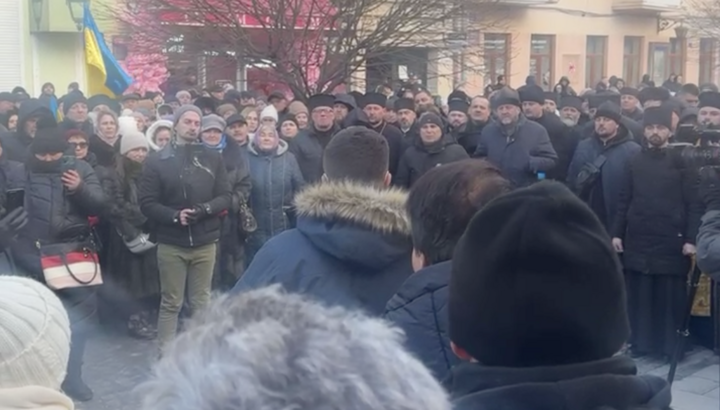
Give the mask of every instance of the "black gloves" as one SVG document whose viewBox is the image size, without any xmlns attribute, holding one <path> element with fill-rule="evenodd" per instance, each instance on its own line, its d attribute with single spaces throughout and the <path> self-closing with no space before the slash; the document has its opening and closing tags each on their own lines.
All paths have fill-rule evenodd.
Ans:
<svg viewBox="0 0 720 410">
<path fill-rule="evenodd" d="M 720 210 L 720 181 L 717 168 L 707 166 L 700 168 L 700 175 L 699 194 L 706 207 L 706 211 L 715 210 Z"/>
<path fill-rule="evenodd" d="M 23 207 L 19 207 L 5 215 L 0 221 L 0 243 L 4 246 L 28 223 L 28 216 Z"/>
<path fill-rule="evenodd" d="M 192 225 L 212 214 L 209 204 L 204 203 L 196 205 L 192 208 L 193 212 L 187 216 L 188 225 Z"/>
</svg>

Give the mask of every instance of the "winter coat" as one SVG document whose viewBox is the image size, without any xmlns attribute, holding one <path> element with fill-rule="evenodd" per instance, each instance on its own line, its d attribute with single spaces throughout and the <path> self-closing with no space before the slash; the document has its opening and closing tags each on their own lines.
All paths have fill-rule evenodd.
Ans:
<svg viewBox="0 0 720 410">
<path fill-rule="evenodd" d="M 637 106 L 635 110 L 631 112 L 623 111 L 622 115 L 636 122 L 641 123 L 642 123 L 644 116 L 644 112 L 642 108 Z"/>
<path fill-rule="evenodd" d="M 0 155 L 0 192 L 4 193 L 8 190 L 24 188 L 25 183 L 25 168 L 22 162 L 8 160 L 5 155 Z M 2 205 L 4 205 L 3 201 Z"/>
<path fill-rule="evenodd" d="M 0 144 L 3 150 L 3 156 L 9 160 L 14 161 L 23 162 L 27 159 L 29 146 L 33 138 L 25 133 L 25 123 L 31 118 L 54 118 L 49 108 L 39 100 L 29 100 L 22 103 L 18 112 L 17 131 L 11 132 L 7 132 L 0 134 Z"/>
<path fill-rule="evenodd" d="M 416 120 L 407 131 L 403 131 L 403 130 L 399 128 L 401 132 L 402 136 L 402 144 L 403 142 L 402 150 L 403 154 L 409 148 L 415 145 L 420 138 L 419 131 L 419 126 Z"/>
<path fill-rule="evenodd" d="M 218 241 L 220 237 L 221 219 L 219 215 L 231 206 L 231 194 L 226 170 L 220 153 L 198 144 L 177 145 L 173 142 L 168 144 L 160 151 L 148 157 L 145 163 L 139 185 L 139 200 L 142 213 L 148 218 L 153 225 L 151 239 L 159 243 L 191 248 L 207 245 Z M 205 203 L 210 208 L 210 214 L 190 226 L 183 226 L 179 223 L 178 214 L 180 210 L 191 208 Z"/>
<path fill-rule="evenodd" d="M 423 175 L 431 169 L 442 165 L 469 158 L 463 147 L 456 143 L 451 136 L 445 135 L 435 143 L 427 145 L 419 139 L 414 146 L 406 150 L 401 159 L 397 173 L 394 178 L 393 185 L 405 188 L 409 188 Z"/>
<path fill-rule="evenodd" d="M 697 238 L 697 266 L 704 272 L 712 277 L 716 281 L 720 281 L 720 211 L 716 210 L 708 210 L 702 217 Z"/>
<path fill-rule="evenodd" d="M 453 366 L 460 363 L 459 359 L 452 351 L 450 345 L 448 315 L 448 288 L 451 265 L 451 260 L 427 267 L 411 275 L 387 304 L 384 318 L 403 330 L 406 336 L 406 348 L 425 364 L 430 369 L 438 380 L 443 380 Z"/>
<path fill-rule="evenodd" d="M 39 172 L 34 170 L 32 164 L 35 160 L 31 159 L 26 168 L 24 183 L 25 193 L 24 208 L 28 215 L 28 222 L 18 234 L 16 243 L 12 250 L 15 261 L 22 269 L 34 278 L 42 278 L 42 269 L 40 265 L 40 255 L 36 244 L 49 245 L 87 240 L 90 234 L 88 217 L 101 214 L 108 203 L 96 175 L 90 165 L 83 161 L 76 161 L 75 168 L 83 181 L 77 191 L 72 193 L 65 188 L 61 180 L 61 163 L 57 160 L 57 167 L 51 172 Z"/>
<path fill-rule="evenodd" d="M 405 213 L 406 192 L 394 189 L 382 189 L 350 182 L 324 182 L 307 188 L 297 196 L 295 201 L 298 214 L 297 228 L 286 231 L 269 240 L 257 254 L 246 272 L 232 291 L 238 292 L 281 283 L 286 290 L 307 295 L 327 304 L 362 309 L 374 315 L 382 314 L 388 301 L 412 272 L 411 259 L 412 245 L 409 222 Z"/>
<path fill-rule="evenodd" d="M 646 375 L 638 376 L 634 360 L 625 356 L 617 356 L 593 362 L 567 365 L 530 368 L 514 368 L 490 367 L 475 363 L 465 362 L 453 368 L 449 377 L 444 383 L 453 400 L 453 409 L 460 410 L 495 409 L 512 410 L 592 410 L 600 409 L 617 410 L 669 410 L 671 403 L 671 389 L 665 380 L 656 376 Z"/>
<path fill-rule="evenodd" d="M 599 178 L 594 184 L 590 191 L 589 198 L 583 198 L 600 219 L 609 232 L 613 226 L 620 197 L 621 187 L 625 185 L 624 180 L 627 176 L 626 168 L 630 161 L 641 149 L 639 145 L 635 143 L 625 127 L 621 125 L 618 129 L 618 136 L 604 144 L 596 135 L 579 143 L 568 170 L 568 184 L 572 187 L 576 187 L 576 180 L 580 172 L 586 164 L 594 162 L 600 154 L 605 156 L 606 160 L 600 172 Z"/>
<path fill-rule="evenodd" d="M 382 135 L 387 140 L 389 151 L 389 171 L 391 175 L 395 175 L 398 169 L 400 159 L 403 153 L 403 133 L 396 127 L 383 121 L 380 125 L 367 127 Z"/>
<path fill-rule="evenodd" d="M 472 156 L 475 152 L 481 136 L 482 130 L 487 124 L 469 120 L 469 121 L 457 129 L 452 129 L 451 134 L 456 142 L 464 148 L 469 156 Z"/>
<path fill-rule="evenodd" d="M 623 239 L 623 265 L 625 269 L 646 273 L 663 274 L 687 275 L 690 259 L 681 254 L 684 243 L 695 243 L 703 207 L 697 195 L 697 169 L 686 168 L 678 153 L 669 149 L 654 149 L 646 148 L 629 161 L 621 190 L 611 235 Z"/>
<path fill-rule="evenodd" d="M 288 151 L 288 144 L 281 139 L 277 148 L 274 153 L 268 154 L 258 150 L 253 143 L 249 147 L 249 163 L 252 186 L 250 201 L 251 207 L 258 224 L 258 228 L 250 237 L 248 245 L 248 254 L 250 258 L 269 239 L 283 231 L 291 228 L 291 222 L 289 218 L 294 197 L 304 187 L 305 183 L 294 155 Z"/>
<path fill-rule="evenodd" d="M 340 128 L 335 126 L 327 131 L 318 131 L 312 125 L 307 129 L 301 130 L 296 137 L 289 142 L 288 149 L 295 157 L 303 176 L 304 180 L 308 183 L 318 182 L 324 173 L 323 168 L 323 154 L 325 148 L 334 134 L 338 132 Z"/>
<path fill-rule="evenodd" d="M 558 157 L 553 147 L 546 130 L 540 125 L 521 116 L 514 130 L 509 136 L 498 121 L 492 121 L 483 130 L 474 157 L 485 158 L 500 168 L 507 178 L 519 187 L 528 185 L 538 180 L 537 173 L 550 171 L 556 164 Z"/>
<path fill-rule="evenodd" d="M 95 134 L 89 134 L 89 152 L 96 156 L 95 157 L 98 165 L 106 167 L 115 167 L 119 157 L 119 149 L 121 137 L 117 139 L 114 145 L 110 145 Z"/>
<path fill-rule="evenodd" d="M 565 182 L 567 178 L 567 171 L 575 150 L 580 140 L 575 138 L 569 127 L 564 124 L 557 115 L 544 113 L 541 117 L 533 120 L 545 128 L 558 158 L 555 167 L 547 172 L 546 177 L 549 179 Z"/>
<path fill-rule="evenodd" d="M 631 137 L 634 141 L 640 145 L 644 145 L 644 129 L 643 125 L 623 115 L 621 119 L 621 124 L 629 133 Z M 594 121 L 590 120 L 583 127 L 583 139 L 590 138 L 595 134 Z"/>
</svg>

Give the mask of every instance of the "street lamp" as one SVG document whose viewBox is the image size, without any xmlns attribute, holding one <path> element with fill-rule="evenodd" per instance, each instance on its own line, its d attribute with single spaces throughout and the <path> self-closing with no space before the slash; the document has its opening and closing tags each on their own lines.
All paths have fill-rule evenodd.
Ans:
<svg viewBox="0 0 720 410">
<path fill-rule="evenodd" d="M 36 26 L 36 30 L 39 30 L 42 20 L 43 4 L 44 0 L 31 0 L 31 9 Z"/>
<path fill-rule="evenodd" d="M 79 32 L 82 30 L 83 22 L 84 7 L 87 1 L 88 0 L 67 0 L 67 6 L 69 10 L 71 17 L 75 23 Z"/>
</svg>

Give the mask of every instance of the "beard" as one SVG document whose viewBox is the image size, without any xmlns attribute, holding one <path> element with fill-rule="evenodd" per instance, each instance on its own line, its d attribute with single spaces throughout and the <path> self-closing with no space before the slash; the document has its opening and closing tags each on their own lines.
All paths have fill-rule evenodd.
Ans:
<svg viewBox="0 0 720 410">
<path fill-rule="evenodd" d="M 577 121 L 569 117 L 561 117 L 561 120 L 566 126 L 573 127 L 577 125 Z"/>
<path fill-rule="evenodd" d="M 657 134 L 652 134 L 651 136 L 647 137 L 646 138 L 650 145 L 655 148 L 659 148 L 665 145 L 666 141 L 661 137 Z"/>
</svg>

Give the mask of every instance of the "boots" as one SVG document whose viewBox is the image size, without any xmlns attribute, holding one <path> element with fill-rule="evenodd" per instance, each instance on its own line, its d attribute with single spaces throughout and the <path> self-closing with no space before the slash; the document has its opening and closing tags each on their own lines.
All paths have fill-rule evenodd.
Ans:
<svg viewBox="0 0 720 410">
<path fill-rule="evenodd" d="M 71 348 L 69 358 L 67 373 L 61 387 L 64 393 L 75 401 L 84 402 L 92 400 L 93 396 L 92 390 L 86 385 L 82 379 L 82 370 L 83 358 L 86 341 L 85 335 L 78 333 L 71 336 Z"/>
</svg>

